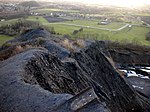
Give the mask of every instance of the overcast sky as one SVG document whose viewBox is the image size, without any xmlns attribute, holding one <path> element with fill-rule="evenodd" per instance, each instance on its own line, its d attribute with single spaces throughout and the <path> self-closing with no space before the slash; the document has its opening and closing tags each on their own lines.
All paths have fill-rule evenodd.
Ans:
<svg viewBox="0 0 150 112">
<path fill-rule="evenodd" d="M 63 1 L 77 2 L 89 3 L 93 4 L 97 4 L 112 5 L 125 6 L 129 6 L 127 7 L 132 6 L 139 6 L 147 4 L 150 4 L 150 0 L 65 0 Z"/>
</svg>

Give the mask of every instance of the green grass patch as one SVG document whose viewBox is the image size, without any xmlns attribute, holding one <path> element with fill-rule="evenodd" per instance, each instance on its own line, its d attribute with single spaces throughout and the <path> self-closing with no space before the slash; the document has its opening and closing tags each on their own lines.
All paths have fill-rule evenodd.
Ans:
<svg viewBox="0 0 150 112">
<path fill-rule="evenodd" d="M 150 47 L 150 41 L 147 41 L 146 39 L 146 35 L 149 31 L 150 33 L 150 28 L 142 27 L 133 26 L 132 28 L 125 28 L 125 29 L 118 32 L 112 33 L 111 35 L 111 39 L 117 41 L 123 41 L 121 42 L 125 41 L 131 43 L 146 45 L 149 45 Z"/>
<path fill-rule="evenodd" d="M 117 29 L 125 25 L 125 23 L 112 23 L 108 25 L 98 25 L 96 24 L 100 21 L 98 20 L 78 20 L 74 20 L 73 22 L 69 21 L 62 22 L 58 23 L 49 23 L 46 19 L 41 16 L 30 16 L 26 19 L 32 21 L 36 21 L 45 26 L 48 28 L 50 28 L 54 27 L 54 30 L 58 33 L 63 35 L 64 34 L 68 34 L 72 36 L 72 38 L 88 38 L 102 40 L 109 40 L 116 41 L 124 43 L 131 43 L 143 45 L 147 45 L 150 46 L 150 42 L 146 40 L 146 35 L 149 31 L 150 33 L 150 28 L 134 26 L 131 28 L 128 27 L 120 31 L 109 31 L 96 29 L 84 28 L 82 32 L 80 32 L 75 35 L 72 34 L 74 30 L 78 30 L 82 27 L 76 26 L 71 26 L 62 24 L 62 23 L 73 24 L 81 25 L 85 26 L 89 26 L 103 28 L 113 29 Z M 13 38 L 13 37 L 6 36 L 4 35 L 0 35 L 0 44 L 4 43 L 4 42 Z M 10 23 L 15 21 L 17 20 L 13 20 L 8 22 L 10 22 Z"/>
<path fill-rule="evenodd" d="M 28 16 L 28 18 L 26 20 L 39 22 L 40 23 L 44 24 L 49 23 L 44 17 L 40 16 Z"/>
<path fill-rule="evenodd" d="M 9 36 L 5 35 L 0 35 L 0 46 L 4 44 L 5 42 L 14 38 L 14 37 Z"/>
<path fill-rule="evenodd" d="M 27 19 L 27 20 L 40 22 L 41 23 L 44 25 L 59 26 L 60 27 L 65 26 L 66 29 L 66 27 L 70 27 L 70 26 L 66 24 L 72 24 L 79 25 L 88 26 L 100 28 L 116 29 L 120 28 L 126 24 L 124 23 L 120 23 L 114 22 L 107 25 L 98 25 L 98 22 L 100 22 L 100 20 L 77 20 L 69 21 L 54 23 L 49 23 L 44 17 L 40 16 L 29 16 Z M 76 27 L 72 25 L 71 27 Z"/>
<path fill-rule="evenodd" d="M 2 26 L 8 24 L 13 24 L 19 20 L 19 18 L 17 19 L 13 19 L 4 21 L 0 21 L 0 26 Z"/>
<path fill-rule="evenodd" d="M 119 23 L 113 22 L 107 25 L 99 25 L 97 24 L 101 21 L 99 20 L 75 20 L 73 21 L 66 21 L 62 23 L 64 23 L 73 24 L 87 26 L 95 27 L 102 28 L 115 29 L 117 29 L 125 25 L 125 23 Z"/>
<path fill-rule="evenodd" d="M 140 27 L 134 26 L 131 28 L 128 27 L 120 31 L 115 31 L 117 32 L 111 31 L 111 32 L 109 31 L 93 29 L 84 28 L 83 32 L 81 32 L 75 35 L 72 34 L 74 30 L 77 30 L 81 27 L 69 26 L 62 25 L 56 24 L 47 24 L 47 26 L 53 26 L 56 32 L 63 34 L 68 34 L 72 36 L 74 38 L 86 38 L 86 37 L 88 38 L 102 40 L 109 40 L 116 41 L 124 43 L 131 43 L 143 45 L 147 45 L 150 46 L 150 42 L 145 39 L 146 37 L 146 35 L 149 31 L 150 33 L 150 29 L 145 27 Z"/>
<path fill-rule="evenodd" d="M 50 27 L 54 27 L 55 31 L 61 34 L 67 34 L 71 35 L 74 30 L 78 30 L 79 28 L 80 27 L 71 26 L 67 26 L 59 24 L 45 24 L 45 26 Z"/>
</svg>

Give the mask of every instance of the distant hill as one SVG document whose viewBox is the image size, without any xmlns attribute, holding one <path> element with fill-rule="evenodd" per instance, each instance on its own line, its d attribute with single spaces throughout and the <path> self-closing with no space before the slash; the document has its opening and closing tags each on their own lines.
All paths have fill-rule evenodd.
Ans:
<svg viewBox="0 0 150 112">
<path fill-rule="evenodd" d="M 34 1 L 24 1 L 26 2 L 22 2 L 19 4 L 26 7 L 30 6 L 28 7 L 36 7 L 40 6 L 38 2 Z"/>
<path fill-rule="evenodd" d="M 37 1 L 42 1 L 40 0 L 31 0 L 33 1 L 27 0 L 0 0 L 0 3 L 7 3 L 20 2 L 18 3 L 26 2 L 31 3 L 29 2 L 34 2 L 35 3 Z"/>
<path fill-rule="evenodd" d="M 11 2 L 21 2 L 26 0 L 0 0 L 1 4 L 2 3 L 8 2 L 6 3 Z"/>
</svg>

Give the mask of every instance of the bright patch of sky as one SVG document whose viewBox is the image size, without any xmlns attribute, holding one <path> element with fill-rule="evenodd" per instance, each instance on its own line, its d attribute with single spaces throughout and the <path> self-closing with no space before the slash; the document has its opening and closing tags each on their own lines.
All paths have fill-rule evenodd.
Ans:
<svg viewBox="0 0 150 112">
<path fill-rule="evenodd" d="M 97 4 L 104 5 L 113 5 L 117 6 L 130 7 L 138 7 L 143 5 L 147 5 L 150 4 L 150 0 L 65 0 L 63 1 L 75 2 L 79 2 L 92 4 L 96 4 L 99 5 Z"/>
</svg>

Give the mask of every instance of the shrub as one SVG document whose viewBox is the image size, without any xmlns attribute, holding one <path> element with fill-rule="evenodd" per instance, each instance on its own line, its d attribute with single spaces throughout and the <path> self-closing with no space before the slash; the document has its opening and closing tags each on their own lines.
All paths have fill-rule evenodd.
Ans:
<svg viewBox="0 0 150 112">
<path fill-rule="evenodd" d="M 87 45 L 85 45 L 85 41 L 82 39 L 76 39 L 75 43 L 74 44 L 79 47 L 82 48 L 83 48 Z"/>
<path fill-rule="evenodd" d="M 62 43 L 64 47 L 71 51 L 74 51 L 74 48 L 71 42 L 67 39 L 65 39 Z"/>
<path fill-rule="evenodd" d="M 52 34 L 56 34 L 58 35 L 60 34 L 55 32 L 57 31 L 55 31 L 54 27 L 49 27 L 41 25 L 43 26 L 40 26 Z"/>
<path fill-rule="evenodd" d="M 42 37 L 38 37 L 36 40 L 38 45 L 42 45 L 45 41 Z"/>
<path fill-rule="evenodd" d="M 63 37 L 64 38 L 68 38 L 68 39 L 72 37 L 68 34 L 64 34 Z"/>
<path fill-rule="evenodd" d="M 2 47 L 5 48 L 13 46 L 13 44 L 9 42 L 6 42 L 5 45 L 4 43 Z"/>
<path fill-rule="evenodd" d="M 78 30 L 74 30 L 73 33 L 73 35 L 77 34 L 79 31 Z"/>
<path fill-rule="evenodd" d="M 133 38 L 132 43 L 135 45 L 141 45 L 141 41 L 139 39 L 135 38 Z"/>
<path fill-rule="evenodd" d="M 0 31 L 4 33 L 6 35 L 12 36 L 15 35 L 23 33 L 25 30 L 30 29 L 34 29 L 40 27 L 40 24 L 37 22 L 30 21 L 24 20 L 18 20 L 18 21 L 12 24 L 8 24 L 0 27 Z"/>
<path fill-rule="evenodd" d="M 82 32 L 83 30 L 83 28 L 81 28 L 80 27 L 79 32 Z"/>
<path fill-rule="evenodd" d="M 150 31 L 146 36 L 146 40 L 150 41 Z"/>
</svg>

